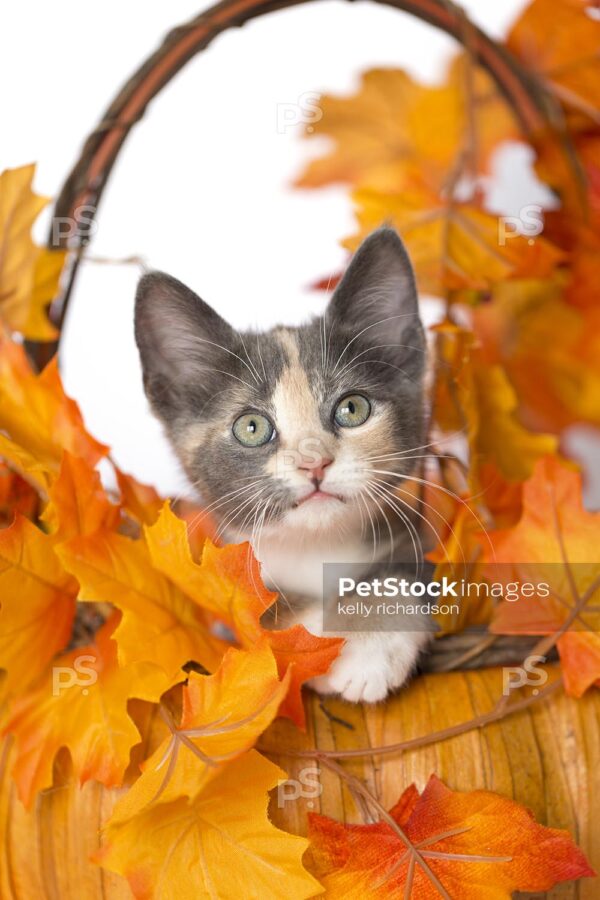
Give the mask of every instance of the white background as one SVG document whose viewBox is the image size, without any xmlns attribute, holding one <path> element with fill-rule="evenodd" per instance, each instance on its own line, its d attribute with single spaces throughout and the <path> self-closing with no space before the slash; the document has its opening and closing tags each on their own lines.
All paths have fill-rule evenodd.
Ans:
<svg viewBox="0 0 600 900">
<path fill-rule="evenodd" d="M 348 94 L 357 88 L 359 72 L 373 66 L 401 66 L 427 81 L 436 81 L 455 48 L 452 39 L 409 16 L 373 3 L 327 0 L 266 16 L 220 36 L 164 89 L 132 132 L 114 170 L 101 205 L 91 256 L 114 258 L 140 255 L 150 267 L 164 269 L 187 283 L 237 326 L 295 323 L 324 307 L 324 297 L 307 288 L 315 279 L 340 268 L 347 258 L 338 241 L 354 230 L 351 206 L 344 188 L 300 192 L 290 186 L 308 158 L 324 145 L 300 139 L 301 125 L 281 128 L 281 104 L 294 104 L 309 90 Z M 36 189 L 43 194 L 56 195 L 82 143 L 120 86 L 169 30 L 209 6 L 188 0 L 140 3 L 109 0 L 92 5 L 73 0 L 54 3 L 22 1 L 5 5 L 2 17 L 4 39 L 0 63 L 2 140 L 0 144 L 0 169 L 37 161 Z M 67 391 L 79 401 L 91 432 L 112 446 L 119 465 L 170 494 L 185 489 L 182 477 L 143 396 L 132 327 L 133 299 L 139 268 L 88 262 L 82 265 L 60 354 Z M 489 34 L 502 36 L 525 3 L 521 0 L 466 0 L 462 5 Z M 540 202 L 540 192 L 510 157 L 498 164 L 499 195 L 514 207 L 515 181 L 521 188 L 522 202 Z M 39 222 L 38 237 L 43 241 L 46 223 Z"/>
</svg>

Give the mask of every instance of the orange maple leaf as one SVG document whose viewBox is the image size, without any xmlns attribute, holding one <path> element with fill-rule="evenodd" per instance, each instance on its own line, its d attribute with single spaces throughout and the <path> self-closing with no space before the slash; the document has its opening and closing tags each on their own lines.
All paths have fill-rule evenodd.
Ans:
<svg viewBox="0 0 600 900">
<path fill-rule="evenodd" d="M 521 419 L 531 427 L 556 432 L 572 423 L 584 421 L 600 423 L 600 406 L 597 399 L 600 391 L 600 316 L 596 308 L 578 309 L 566 302 L 560 280 L 542 281 L 533 279 L 502 283 L 494 288 L 491 302 L 473 309 L 472 323 L 486 360 L 503 365 L 519 399 Z"/>
<path fill-rule="evenodd" d="M 491 464 L 496 467 L 502 477 L 510 481 L 522 481 L 531 475 L 535 460 L 556 451 L 558 442 L 553 435 L 534 433 L 521 424 L 517 416 L 518 404 L 517 396 L 504 370 L 500 365 L 486 362 L 472 333 L 446 320 L 434 327 L 440 360 L 434 403 L 436 421 L 446 430 L 465 430 L 470 452 L 470 484 L 475 493 L 481 488 L 478 475 L 481 464 Z"/>
<path fill-rule="evenodd" d="M 142 483 L 129 474 L 125 473 L 115 466 L 115 471 L 123 508 L 142 524 L 152 524 L 157 518 L 164 503 L 164 499 L 160 496 L 154 487 Z"/>
<path fill-rule="evenodd" d="M 52 359 L 40 375 L 34 373 L 28 361 L 23 347 L 0 335 L 0 429 L 6 431 L 14 444 L 24 450 L 35 463 L 51 472 L 57 472 L 61 462 L 63 449 L 83 458 L 93 467 L 108 451 L 107 447 L 97 441 L 86 432 L 81 414 L 76 403 L 65 394 L 58 371 L 56 358 Z M 8 462 L 13 462 L 4 445 L 0 444 L 0 454 L 4 455 Z"/>
<path fill-rule="evenodd" d="M 563 105 L 567 118 L 569 128 L 574 131 L 589 128 L 591 123 L 596 121 L 600 107 L 600 66 L 598 58 L 598 48 L 600 44 L 600 22 L 589 13 L 590 5 L 582 0 L 532 0 L 514 24 L 506 40 L 507 47 L 530 68 L 534 70 L 546 88 L 553 92 Z"/>
<path fill-rule="evenodd" d="M 176 681 L 185 678 L 183 671 L 170 680 L 160 667 L 146 662 L 120 667 L 117 660 L 117 648 L 112 636 L 120 615 L 116 612 L 97 633 L 92 645 L 80 647 L 58 658 L 37 687 L 11 705 L 4 733 L 13 735 L 15 743 L 12 771 L 22 801 L 28 807 L 37 792 L 51 785 L 54 758 L 60 747 L 67 747 L 72 759 L 74 772 L 81 785 L 91 777 L 108 786 L 119 785 L 129 761 L 130 750 L 140 739 L 140 734 L 127 713 L 127 701 L 132 697 L 154 702 Z"/>
<path fill-rule="evenodd" d="M 508 634 L 561 634 L 557 641 L 567 692 L 578 697 L 600 678 L 600 618 L 592 608 L 594 597 L 600 590 L 600 564 L 597 560 L 600 541 L 600 513 L 589 513 L 584 509 L 581 498 L 581 476 L 551 456 L 537 462 L 532 477 L 523 485 L 523 512 L 517 524 L 510 528 L 489 533 L 493 549 L 485 548 L 490 577 L 506 581 L 534 582 L 549 585 L 549 595 L 520 596 L 514 601 L 505 600 L 498 605 L 491 628 L 492 632 Z"/>
<path fill-rule="evenodd" d="M 584 855 L 573 842 L 568 832 L 539 825 L 529 810 L 514 801 L 488 791 L 453 792 L 432 774 L 422 794 L 413 785 L 404 792 L 384 821 L 368 825 L 343 825 L 324 816 L 310 814 L 309 836 L 311 840 L 312 870 L 326 888 L 326 897 L 362 900 L 399 896 L 418 898 L 458 897 L 462 900 L 509 900 L 514 891 L 545 891 L 558 882 L 594 875 Z"/>
<path fill-rule="evenodd" d="M 38 678 L 54 655 L 64 649 L 70 638 L 74 619 L 77 584 L 71 575 L 64 571 L 55 553 L 56 539 L 46 534 L 19 514 L 11 526 L 0 531 L 0 664 L 7 672 L 1 688 L 8 694 L 23 691 Z"/>
<path fill-rule="evenodd" d="M 78 535 L 90 535 L 102 529 L 110 531 L 116 530 L 120 517 L 119 507 L 110 501 L 101 483 L 99 473 L 83 459 L 64 452 L 59 474 L 49 490 L 49 502 L 42 516 L 42 520 L 52 531 L 57 542 L 67 540 Z"/>
<path fill-rule="evenodd" d="M 39 505 L 39 500 L 37 492 L 30 484 L 17 473 L 13 471 L 4 463 L 0 461 L 0 528 L 5 527 L 12 523 L 16 513 L 22 515 L 31 520 L 35 518 Z"/>
</svg>

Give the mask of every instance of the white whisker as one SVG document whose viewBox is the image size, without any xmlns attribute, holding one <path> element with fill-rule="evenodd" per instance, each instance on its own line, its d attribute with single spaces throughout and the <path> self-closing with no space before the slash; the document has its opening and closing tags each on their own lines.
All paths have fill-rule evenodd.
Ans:
<svg viewBox="0 0 600 900">
<path fill-rule="evenodd" d="M 407 313 L 390 316 L 372 323 L 364 328 L 350 339 L 341 352 L 331 374 L 335 374 L 338 366 L 342 358 L 350 346 L 363 334 L 370 329 L 378 325 L 384 324 L 386 322 L 401 318 L 418 318 L 418 313 Z M 367 299 L 371 299 L 376 296 L 379 292 L 373 292 Z M 382 296 L 387 296 L 386 294 L 382 294 Z"/>
<path fill-rule="evenodd" d="M 405 524 L 411 540 L 415 557 L 415 562 L 417 574 L 419 573 L 424 558 L 422 544 L 417 530 L 413 522 L 411 522 L 409 516 L 391 502 L 385 495 L 378 484 L 370 479 L 369 483 L 374 490 L 378 490 L 379 496 L 392 508 Z M 420 547 L 417 550 L 417 541 Z"/>
</svg>

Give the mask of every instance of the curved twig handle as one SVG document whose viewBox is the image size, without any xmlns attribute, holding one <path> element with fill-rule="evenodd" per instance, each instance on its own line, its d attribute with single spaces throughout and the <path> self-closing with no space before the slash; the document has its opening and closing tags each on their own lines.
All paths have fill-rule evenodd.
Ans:
<svg viewBox="0 0 600 900">
<path fill-rule="evenodd" d="M 75 249 L 60 292 L 51 305 L 51 319 L 60 331 L 67 311 L 79 264 L 80 251 L 90 240 L 92 223 L 113 165 L 130 131 L 143 115 L 149 103 L 186 63 L 225 30 L 272 11 L 299 5 L 310 0 L 223 0 L 210 9 L 169 33 L 162 44 L 140 67 L 120 90 L 85 143 L 75 165 L 65 181 L 56 202 L 49 240 L 49 247 Z M 525 134 L 530 137 L 548 128 L 558 135 L 575 171 L 578 166 L 563 129 L 560 108 L 534 75 L 526 70 L 510 53 L 468 20 L 463 10 L 448 0 L 377 0 L 387 5 L 412 14 L 450 34 L 467 47 L 475 60 L 489 71 L 518 118 Z M 48 344 L 29 343 L 30 354 L 35 364 L 40 368 L 58 348 L 57 342 Z M 61 236 L 60 223 L 66 220 L 75 223 L 75 235 Z"/>
</svg>

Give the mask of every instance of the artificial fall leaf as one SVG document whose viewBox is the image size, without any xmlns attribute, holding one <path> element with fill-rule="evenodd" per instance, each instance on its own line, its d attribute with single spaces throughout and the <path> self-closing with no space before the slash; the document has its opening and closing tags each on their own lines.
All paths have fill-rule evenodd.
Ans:
<svg viewBox="0 0 600 900">
<path fill-rule="evenodd" d="M 6 527 L 12 523 L 16 513 L 31 520 L 35 518 L 39 505 L 38 495 L 34 488 L 17 473 L 13 471 L 5 464 L 0 461 L 0 528 Z"/>
<path fill-rule="evenodd" d="M 264 635 L 273 649 L 281 678 L 290 669 L 289 692 L 280 707 L 279 714 L 290 718 L 301 728 L 305 728 L 305 715 L 300 688 L 307 681 L 328 671 L 333 661 L 339 654 L 344 642 L 341 638 L 318 637 L 309 632 L 300 624 L 281 630 L 267 630 L 260 625 L 260 617 L 273 603 L 276 596 L 262 585 L 259 567 L 249 545 L 232 545 L 217 549 L 208 539 L 204 546 L 201 567 L 211 591 L 206 590 L 202 598 L 209 598 L 207 608 L 220 617 L 230 626 L 243 646 L 250 647 Z"/>
<path fill-rule="evenodd" d="M 319 637 L 311 633 L 303 625 L 295 625 L 285 629 L 266 633 L 275 656 L 280 674 L 289 670 L 290 676 L 288 692 L 279 709 L 279 716 L 290 718 L 299 728 L 304 729 L 306 725 L 305 711 L 303 703 L 301 690 L 304 683 L 327 672 L 341 651 L 345 640 L 339 638 Z"/>
<path fill-rule="evenodd" d="M 209 539 L 205 541 L 200 565 L 193 561 L 189 548 L 186 524 L 176 516 L 166 505 L 154 526 L 144 529 L 154 567 L 163 572 L 202 607 L 227 625 L 231 629 L 242 646 L 249 648 L 265 636 L 274 651 L 281 678 L 291 668 L 288 696 L 281 705 L 280 714 L 292 718 L 299 727 L 304 727 L 305 720 L 300 688 L 304 682 L 327 671 L 341 649 L 343 642 L 340 638 L 321 638 L 311 634 L 300 624 L 281 631 L 271 631 L 261 627 L 260 618 L 276 601 L 278 595 L 264 588 L 261 578 L 259 565 L 248 543 L 217 548 Z"/>
<path fill-rule="evenodd" d="M 496 561 L 500 562 L 500 553 L 507 563 L 548 563 L 595 564 L 600 533 L 600 513 L 591 513 L 583 508 L 581 476 L 572 466 L 561 463 L 556 457 L 547 457 L 536 462 L 532 476 L 523 486 L 523 513 L 515 528 L 494 532 L 494 551 Z"/>
<path fill-rule="evenodd" d="M 265 640 L 250 651 L 228 650 L 218 670 L 210 676 L 189 672 L 187 685 L 183 689 L 183 710 L 180 724 L 176 727 L 168 712 L 164 712 L 168 723 L 163 741 L 143 764 L 143 773 L 116 806 L 111 823 L 122 822 L 143 810 L 149 803 L 166 803 L 184 796 L 194 799 L 219 772 L 224 761 L 232 759 L 251 749 L 259 736 L 273 720 L 288 689 L 289 673 L 280 682 L 274 655 Z"/>
<path fill-rule="evenodd" d="M 46 495 L 52 480 L 52 473 L 48 466 L 42 463 L 34 456 L 22 447 L 11 440 L 5 435 L 0 432 L 0 458 L 2 459 L 40 494 Z"/>
<path fill-rule="evenodd" d="M 133 895 L 141 900 L 189 900 L 202 896 L 236 900 L 242 897 L 304 899 L 320 893 L 322 887 L 302 866 L 302 856 L 309 844 L 305 839 L 285 833 L 274 827 L 267 817 L 268 792 L 287 776 L 282 771 L 252 750 L 225 767 L 192 802 L 184 798 L 167 803 L 152 805 L 125 823 L 108 824 L 105 834 L 106 841 L 97 858 L 101 865 L 126 877 Z"/>
<path fill-rule="evenodd" d="M 127 703 L 130 696 L 154 702 L 174 683 L 161 668 L 150 663 L 135 663 L 123 668 L 118 665 L 116 644 L 111 637 L 120 616 L 116 612 L 97 633 L 93 644 L 77 648 L 58 659 L 36 687 L 12 705 L 4 732 L 14 735 L 15 751 L 12 773 L 22 802 L 29 807 L 37 792 L 52 785 L 53 760 L 61 747 L 67 747 L 72 759 L 74 774 L 81 785 L 91 777 L 108 787 L 120 784 L 129 760 L 130 749 L 140 740 L 140 734 L 127 713 Z"/>
<path fill-rule="evenodd" d="M 545 87 L 555 94 L 564 107 L 569 128 L 573 130 L 589 128 L 592 123 L 597 122 L 600 109 L 600 60 L 597 53 L 600 42 L 600 21 L 592 15 L 593 5 L 585 0 L 533 0 L 514 24 L 506 40 L 507 47 L 540 77 Z"/>
<path fill-rule="evenodd" d="M 520 409 L 522 420 L 539 430 L 559 431 L 571 423 L 585 421 L 600 424 L 600 409 L 597 399 L 600 389 L 600 320 L 597 310 L 590 308 L 583 310 L 567 305 L 560 281 L 544 282 L 537 280 L 523 280 L 497 285 L 492 293 L 492 301 L 473 310 L 473 329 L 487 361 L 502 363 L 520 400 Z"/>
<path fill-rule="evenodd" d="M 517 396 L 501 366 L 474 365 L 472 387 L 465 390 L 465 397 L 471 396 L 473 402 L 468 414 L 470 444 L 476 455 L 473 464 L 479 466 L 481 461 L 492 462 L 507 480 L 522 481 L 530 475 L 534 464 L 541 457 L 557 450 L 557 439 L 552 435 L 532 433 L 519 423 L 516 414 L 518 403 Z"/>
<path fill-rule="evenodd" d="M 573 186 L 574 176 L 573 169 L 554 142 L 545 142 L 539 149 L 536 164 L 536 169 L 545 182 L 551 183 L 561 195 L 562 203 L 560 208 L 545 214 L 544 229 L 547 237 L 565 250 L 568 256 L 564 296 L 567 303 L 582 310 L 597 307 L 600 300 L 600 129 L 585 131 L 572 137 L 573 149 L 577 156 L 578 170 L 582 183 L 576 191 Z"/>
<path fill-rule="evenodd" d="M 539 825 L 529 810 L 514 801 L 488 791 L 454 792 L 447 787 L 433 774 L 420 796 L 414 785 L 407 789 L 389 813 L 390 820 L 368 825 L 343 825 L 323 816 L 311 813 L 309 833 L 313 863 L 311 869 L 324 885 L 326 898 L 355 898 L 361 900 L 399 896 L 427 899 L 447 896 L 470 900 L 509 900 L 514 891 L 546 891 L 559 882 L 595 875 L 583 853 L 577 848 L 568 832 Z"/>
<path fill-rule="evenodd" d="M 573 696 L 580 697 L 593 685 L 600 686 L 600 638 L 597 630 L 576 630 L 567 632 L 560 637 L 558 645 L 562 670 L 567 692 Z M 596 629 L 598 628 L 598 621 L 596 617 Z"/>
<path fill-rule="evenodd" d="M 334 149 L 326 156 L 312 161 L 297 183 L 303 187 L 315 187 L 339 181 L 365 185 L 389 163 L 405 162 L 410 165 L 416 161 L 431 183 L 441 186 L 463 146 L 467 119 L 475 123 L 476 133 L 473 150 L 480 158 L 471 160 L 479 171 L 485 171 L 491 152 L 501 140 L 517 136 L 516 123 L 489 75 L 464 55 L 454 60 L 442 84 L 433 86 L 422 85 L 401 69 L 374 69 L 363 73 L 360 88 L 354 96 L 343 98 L 322 95 L 319 105 L 322 116 L 307 127 L 307 136 L 325 136 L 335 142 Z M 474 112 L 467 112 L 472 100 Z M 467 94 L 472 88 L 473 96 Z"/>
<path fill-rule="evenodd" d="M 388 184 L 377 189 L 360 187 L 352 193 L 360 232 L 343 243 L 353 252 L 365 236 L 384 223 L 394 225 L 407 245 L 421 291 L 438 296 L 445 296 L 447 292 L 463 290 L 486 291 L 495 283 L 526 276 L 544 278 L 551 274 L 564 257 L 564 253 L 542 237 L 528 238 L 522 235 L 515 236 L 501 245 L 499 239 L 499 218 L 482 210 L 475 202 L 452 202 L 429 187 L 416 170 L 408 175 L 400 171 L 390 176 Z"/>
<path fill-rule="evenodd" d="M 226 646 L 211 634 L 202 610 L 170 581 L 152 566 L 152 561 L 145 542 L 128 538 L 118 534 L 102 531 L 88 536 L 79 536 L 59 545 L 57 552 L 66 569 L 76 577 L 80 585 L 79 600 L 110 603 L 122 611 L 122 619 L 114 634 L 119 650 L 119 661 L 122 666 L 136 662 L 153 662 L 162 667 L 169 676 L 174 676 L 186 662 L 195 661 L 210 671 L 216 669 Z"/>
<path fill-rule="evenodd" d="M 436 564 L 433 580 L 440 581 L 446 576 L 450 581 L 458 578 L 474 581 L 478 579 L 484 564 L 481 560 L 481 544 L 477 539 L 481 533 L 481 520 L 467 502 L 456 503 L 452 520 L 446 522 L 446 528 L 438 533 L 439 539 L 436 548 L 427 554 L 427 558 Z M 437 636 L 460 632 L 469 627 L 489 624 L 492 617 L 493 607 L 490 597 L 473 595 L 464 596 L 448 605 L 448 611 L 436 614 L 434 618 L 439 629 Z M 452 609 L 458 605 L 458 612 Z"/>
<path fill-rule="evenodd" d="M 77 585 L 71 575 L 64 571 L 55 553 L 55 541 L 22 516 L 17 516 L 11 527 L 0 530 L 0 656 L 2 667 L 6 669 L 5 679 L 2 685 L 7 694 L 23 691 L 39 677 L 55 654 L 63 650 L 70 640 L 74 616 Z"/>
<path fill-rule="evenodd" d="M 416 495 L 425 511 L 431 540 L 436 540 L 433 549 L 427 552 L 426 558 L 436 566 L 432 579 L 437 581 L 446 577 L 451 581 L 457 579 L 477 581 L 482 573 L 484 565 L 481 542 L 481 533 L 488 518 L 489 507 L 482 507 L 479 494 L 474 496 L 467 493 L 467 472 L 460 466 L 461 479 L 457 482 L 450 480 L 450 475 L 457 467 L 457 462 L 443 454 L 438 457 L 438 462 L 443 464 L 444 479 L 440 484 L 438 474 L 425 472 L 423 477 L 428 482 L 422 495 Z M 468 627 L 488 624 L 491 620 L 492 606 L 490 598 L 474 594 L 453 600 L 447 611 L 434 614 L 437 627 L 436 637 L 462 631 Z M 458 613 L 453 607 L 458 606 Z"/>
<path fill-rule="evenodd" d="M 42 466 L 57 473 L 62 457 L 63 449 L 83 458 L 93 467 L 109 449 L 97 441 L 86 432 L 81 414 L 76 403 L 65 395 L 54 357 L 39 376 L 33 372 L 22 346 L 0 336 L 0 430 L 5 430 L 14 444 L 22 448 Z"/>
<path fill-rule="evenodd" d="M 276 602 L 277 594 L 265 588 L 261 579 L 259 566 L 248 543 L 217 548 L 210 541 L 205 544 L 200 565 L 193 560 L 190 550 L 186 523 L 177 516 L 166 501 L 156 522 L 151 526 L 145 528 L 145 535 L 153 565 L 199 604 L 226 623 L 239 637 L 241 642 L 258 640 L 261 636 L 260 617 Z"/>
<path fill-rule="evenodd" d="M 516 524 L 522 513 L 522 483 L 508 480 L 503 476 L 493 462 L 480 464 L 478 472 L 478 478 L 481 494 L 481 500 L 492 516 L 495 528 L 505 528 Z"/>
<path fill-rule="evenodd" d="M 557 446 L 556 438 L 551 435 L 533 433 L 524 427 L 517 418 L 517 396 L 501 365 L 485 363 L 472 333 L 450 322 L 444 322 L 434 327 L 438 347 L 439 373 L 434 393 L 434 412 L 437 423 L 446 430 L 459 431 L 466 430 L 470 454 L 471 484 L 475 490 L 479 490 L 478 471 L 482 464 L 493 464 L 502 477 L 509 481 L 522 481 L 530 475 L 536 460 L 555 451 Z"/>
<path fill-rule="evenodd" d="M 56 292 L 66 252 L 36 247 L 31 237 L 31 228 L 40 211 L 48 204 L 48 199 L 32 193 L 32 182 L 35 172 L 35 165 L 27 165 L 19 168 L 5 171 L 0 175 L 0 317 L 12 331 L 17 331 L 30 340 L 52 340 L 58 335 L 49 320 L 46 309 Z"/>
<path fill-rule="evenodd" d="M 57 541 L 64 541 L 79 535 L 90 535 L 102 529 L 116 530 L 119 519 L 119 508 L 109 500 L 102 486 L 99 473 L 84 460 L 65 451 L 59 474 L 49 491 L 49 503 L 44 512 L 42 518 L 52 531 Z"/>
<path fill-rule="evenodd" d="M 198 561 L 201 559 L 204 543 L 207 537 L 214 543 L 218 543 L 218 523 L 208 511 L 193 500 L 184 497 L 177 500 L 175 507 L 177 516 L 186 523 L 188 537 L 188 541 L 193 559 Z"/>
<path fill-rule="evenodd" d="M 581 479 L 578 473 L 549 457 L 538 462 L 530 479 L 523 486 L 523 513 L 518 523 L 511 528 L 490 533 L 493 548 L 485 550 L 491 577 L 498 577 L 502 565 L 508 572 L 504 579 L 520 578 L 522 582 L 536 581 L 550 585 L 550 596 L 519 597 L 516 601 L 504 601 L 497 607 L 491 629 L 494 633 L 515 634 L 551 634 L 566 629 L 557 642 L 567 692 L 578 697 L 600 678 L 600 618 L 595 610 L 600 592 L 600 565 L 597 561 L 600 538 L 600 513 L 589 513 L 583 507 L 581 496 Z"/>
<path fill-rule="evenodd" d="M 115 471 L 123 507 L 136 519 L 143 524 L 153 524 L 156 520 L 165 502 L 153 487 L 140 482 L 131 475 L 123 472 L 116 466 Z"/>
</svg>

